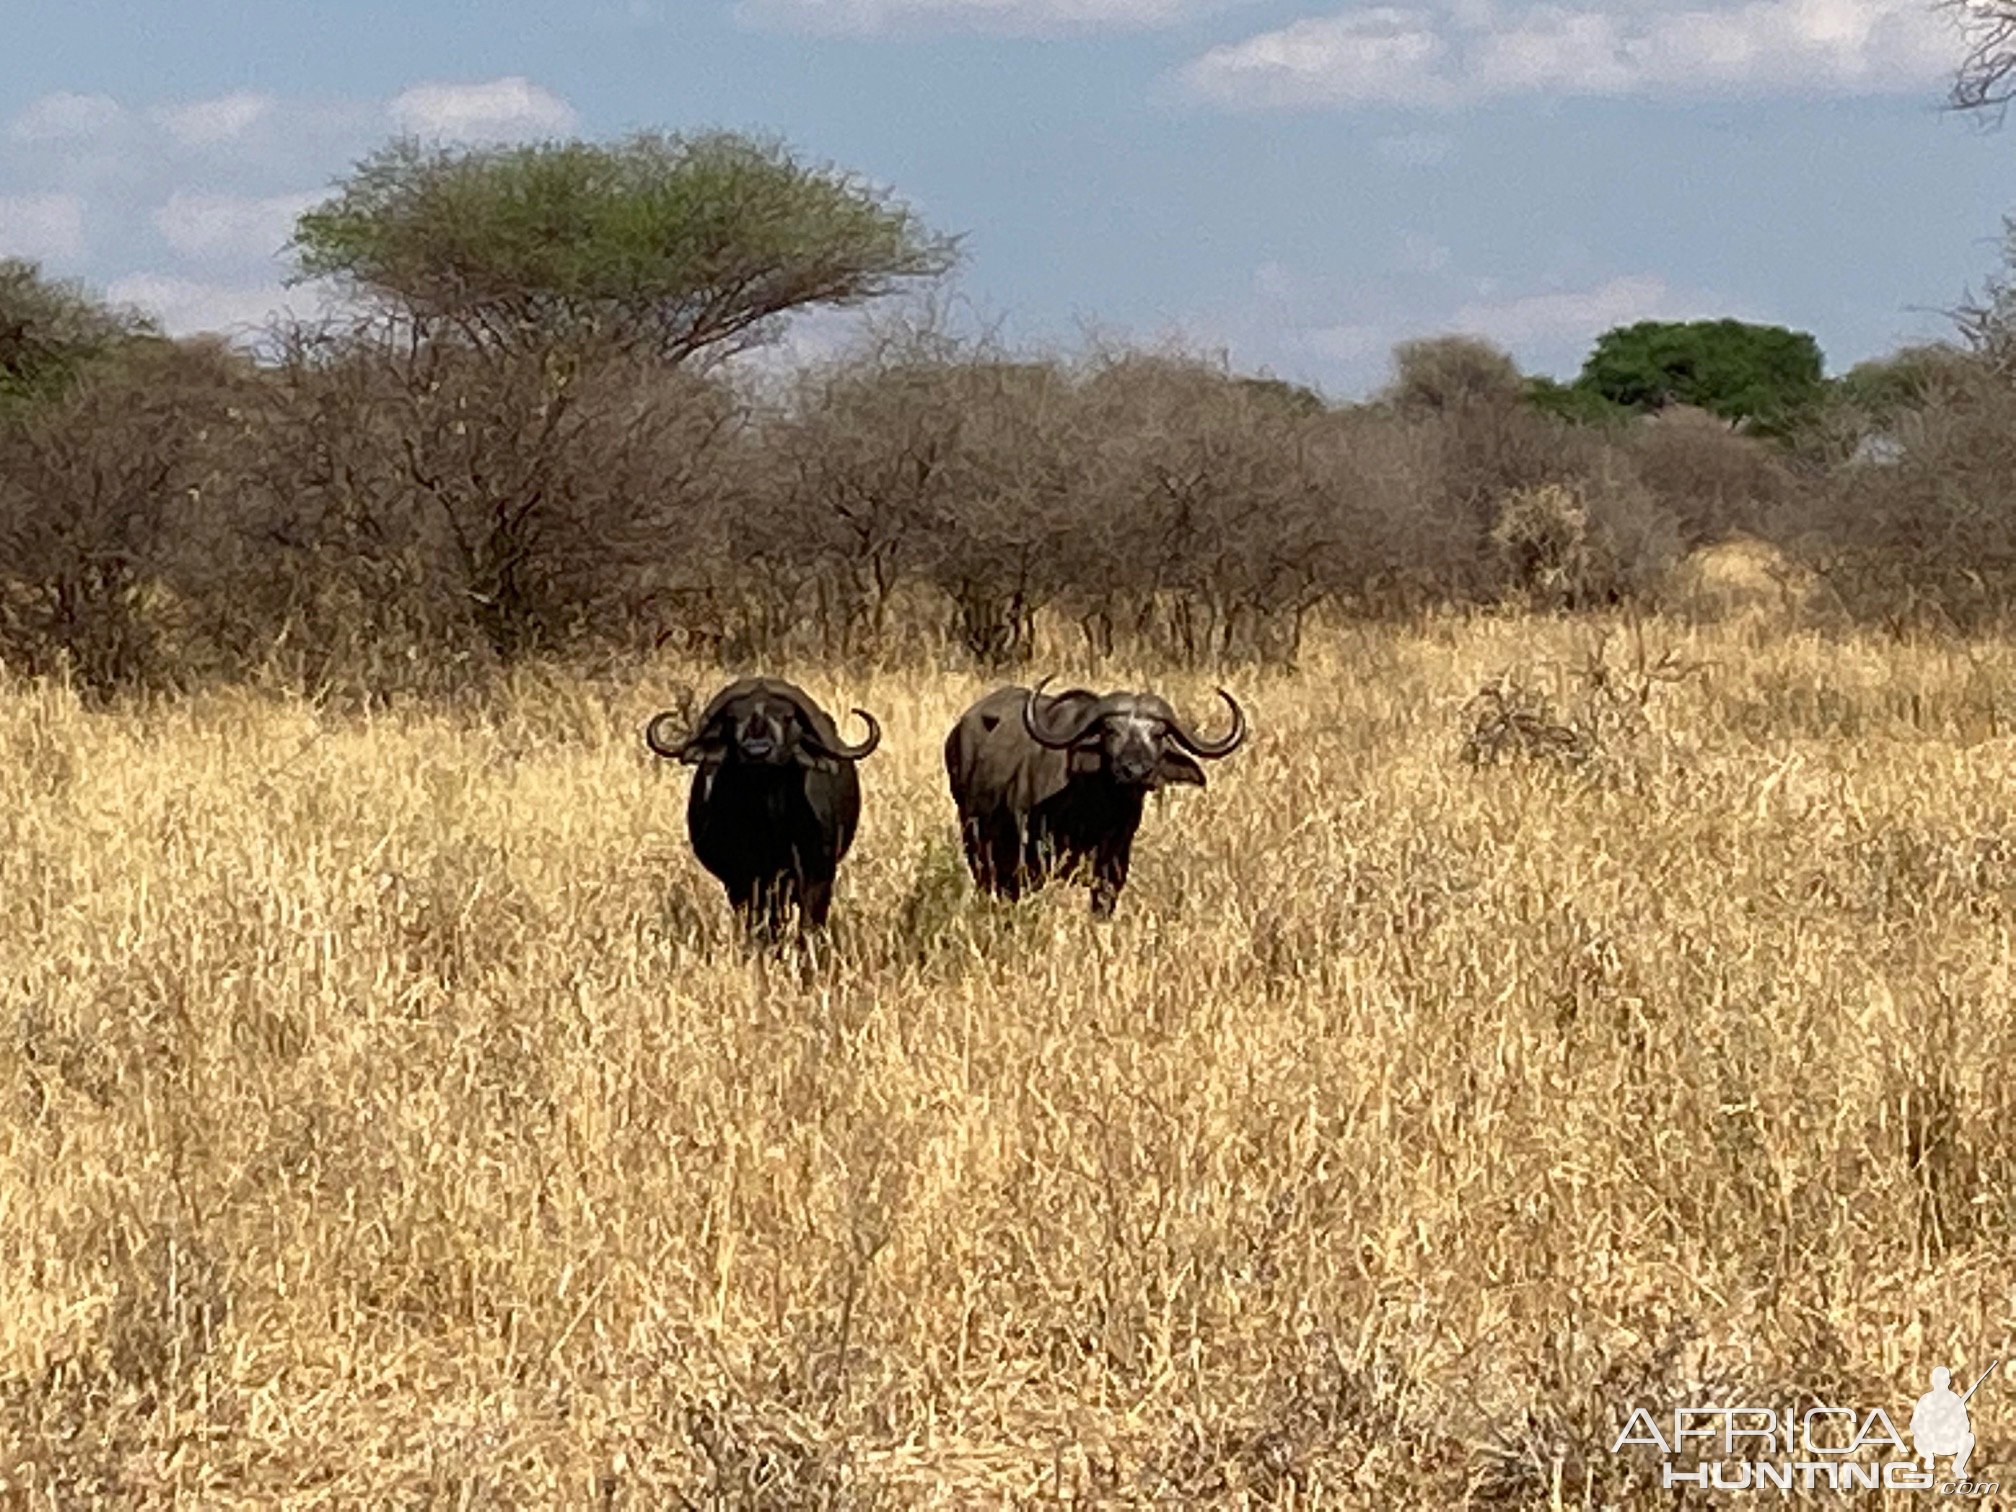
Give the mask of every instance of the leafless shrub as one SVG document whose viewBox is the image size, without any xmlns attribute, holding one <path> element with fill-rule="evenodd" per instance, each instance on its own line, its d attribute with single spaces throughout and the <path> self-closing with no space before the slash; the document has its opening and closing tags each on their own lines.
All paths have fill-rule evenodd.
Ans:
<svg viewBox="0 0 2016 1512">
<path fill-rule="evenodd" d="M 1658 690 L 1700 673 L 1704 665 L 1684 659 L 1671 647 L 1654 652 L 1639 631 L 1627 637 L 1621 655 L 1612 657 L 1617 639 L 1607 632 L 1594 638 L 1580 662 L 1559 668 L 1553 691 L 1540 687 L 1529 673 L 1507 670 L 1485 685 L 1461 708 L 1459 757 L 1471 766 L 1487 766 L 1510 760 L 1542 760 L 1586 775 L 1629 776 L 1659 741 L 1649 709 Z"/>
<path fill-rule="evenodd" d="M 1472 766 L 1494 765 L 1504 760 L 1541 758 L 1573 768 L 1584 767 L 1593 753 L 1589 736 L 1572 721 L 1563 718 L 1548 695 L 1507 672 L 1485 685 L 1463 706 L 1459 716 L 1463 729 L 1459 755 Z"/>
<path fill-rule="evenodd" d="M 1079 620 L 1095 652 L 1110 652 L 1119 626 L 1181 662 L 1293 655 L 1308 611 L 1325 595 L 1327 569 L 1340 545 L 1340 515 L 1350 506 L 1323 471 L 1318 440 L 1328 422 L 1320 412 L 1282 404 L 1272 394 L 1243 385 L 1221 368 L 1179 356 L 1120 352 L 1098 360 L 1082 385 L 1083 431 L 1092 445 L 1090 497 L 1080 506 L 1079 555 L 1072 578 Z"/>
<path fill-rule="evenodd" d="M 1501 348 L 1481 338 L 1451 334 L 1404 341 L 1392 350 L 1393 378 L 1380 395 L 1380 401 L 1404 410 L 1446 412 L 1480 404 L 1505 406 L 1518 402 L 1523 378 L 1513 358 Z"/>
<path fill-rule="evenodd" d="M 1795 481 L 1781 451 L 1756 438 L 1742 435 L 1717 416 L 1686 406 L 1673 406 L 1641 421 L 1631 430 L 1626 447 L 1636 475 L 1655 504 L 1672 519 L 1687 546 L 1716 542 L 1736 532 L 1759 533 L 1772 527 L 1793 497 Z"/>
<path fill-rule="evenodd" d="M 1773 544 L 1796 570 L 1822 570 L 1841 609 L 1892 623 L 1971 627 L 1995 621 L 2016 582 L 2007 480 L 2016 474 L 2016 392 L 1980 354 L 1946 353 L 1929 382 L 1848 385 L 1882 405 L 1883 458 L 1840 436 L 1791 451 L 1684 412 L 1625 427 L 1578 425 L 1526 404 L 1489 348 L 1438 339 L 1398 353 L 1404 383 L 1379 403 L 1335 408 L 1186 350 L 1096 346 L 1074 356 L 1016 353 L 990 336 L 963 337 L 931 314 L 892 324 L 762 396 L 616 350 L 478 346 L 388 317 L 276 331 L 269 363 L 210 371 L 187 349 L 144 382 L 115 367 L 7 427 L 5 483 L 14 506 L 0 615 L 10 662 L 107 686 L 260 672 L 296 685 L 369 692 L 449 689 L 529 657 L 609 657 L 664 646 L 732 666 L 781 654 L 1012 667 L 1029 658 L 1044 616 L 1076 629 L 1093 658 L 1140 652 L 1178 663 L 1293 662 L 1313 612 L 1381 617 L 1511 600 L 1570 614 L 1644 601 L 1683 551 L 1745 535 Z"/>
<path fill-rule="evenodd" d="M 703 501 L 718 505 L 724 478 L 712 465 L 737 416 L 725 392 L 701 379 L 620 355 L 553 357 L 471 348 L 379 319 L 345 326 L 294 329 L 245 429 L 236 504 L 236 649 L 247 661 L 290 641 L 308 681 L 349 674 L 403 652 L 438 669 L 503 663 L 584 640 L 648 640 L 662 631 L 660 609 L 709 579 L 691 568 L 710 548 Z"/>
<path fill-rule="evenodd" d="M 1033 649 L 1035 615 L 1054 600 L 1064 585 L 1076 521 L 1077 483 L 1074 466 L 1074 416 L 1068 380 L 1054 364 L 983 359 L 959 367 L 954 388 L 963 412 L 959 442 L 948 461 L 946 485 L 934 515 L 925 576 L 952 605 L 952 640 L 983 667 L 1023 663 Z"/>
<path fill-rule="evenodd" d="M 1503 499 L 1520 490 L 1587 477 L 1600 471 L 1607 456 L 1603 439 L 1589 431 L 1516 404 L 1476 404 L 1406 422 L 1420 427 L 1429 452 L 1426 462 L 1435 496 L 1433 536 L 1424 531 L 1412 542 L 1420 562 L 1457 601 L 1493 598 L 1503 582 L 1490 538 Z"/>
<path fill-rule="evenodd" d="M 1582 723 L 1599 745 L 1616 745 L 1624 738 L 1635 739 L 1653 732 L 1649 709 L 1658 691 L 1704 673 L 1707 664 L 1684 657 L 1670 646 L 1655 652 L 1647 643 L 1641 627 L 1621 639 L 1608 630 L 1595 636 L 1575 673 L 1585 693 Z M 1621 654 L 1613 661 L 1611 647 L 1622 645 Z"/>
<path fill-rule="evenodd" d="M 1544 484 L 1515 490 L 1503 499 L 1490 537 L 1511 584 L 1531 602 L 1541 607 L 1577 609 L 1620 602 L 1667 566 L 1677 554 L 1677 533 L 1635 481 L 1627 478 Z"/>
<path fill-rule="evenodd" d="M 787 409 L 766 432 L 764 481 L 734 554 L 754 575 L 767 579 L 772 600 L 796 603 L 802 615 L 809 595 L 825 653 L 852 652 L 881 643 L 890 630 L 890 608 L 902 586 L 924 568 L 962 418 L 942 366 L 928 360 L 917 333 L 904 332 L 880 339 L 872 351 L 802 372 Z"/>
<path fill-rule="evenodd" d="M 1984 367 L 1967 386 L 1951 389 L 1939 401 L 1906 411 L 1893 424 L 1897 455 L 1886 464 L 1842 469 L 1800 512 L 1796 545 L 1807 563 L 1820 572 L 1849 613 L 1902 630 L 1923 625 L 1971 631 L 2003 622 L 2016 584 L 2016 389 Z"/>
<path fill-rule="evenodd" d="M 1938 0 L 1938 8 L 1952 14 L 1967 50 L 1955 76 L 1949 97 L 1953 109 L 1982 112 L 1989 119 L 1999 122 L 2016 90 L 2016 8 L 2009 0 Z"/>
<path fill-rule="evenodd" d="M 226 428 L 251 379 L 240 363 L 214 347 L 164 344 L 140 348 L 0 433 L 0 656 L 28 673 L 65 675 L 95 698 L 126 689 L 164 686 L 194 673 L 201 659 L 196 648 L 176 632 L 198 573 L 216 461 L 214 434 Z"/>
</svg>

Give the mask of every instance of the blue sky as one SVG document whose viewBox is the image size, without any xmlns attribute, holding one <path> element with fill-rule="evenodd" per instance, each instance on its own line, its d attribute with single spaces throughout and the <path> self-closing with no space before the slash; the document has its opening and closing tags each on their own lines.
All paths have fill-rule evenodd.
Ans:
<svg viewBox="0 0 2016 1512">
<path fill-rule="evenodd" d="M 0 77 L 0 248 L 154 309 L 175 329 L 232 328 L 314 295 L 279 287 L 290 219 L 366 151 L 397 131 L 468 141 L 720 126 L 761 131 L 895 188 L 938 228 L 967 234 L 957 287 L 967 310 L 1022 340 L 1071 342 L 1086 325 L 1143 341 L 1177 337 L 1347 398 L 1380 383 L 1394 341 L 1454 329 L 1495 338 L 1532 370 L 1571 375 L 1599 330 L 1637 318 L 1733 315 L 1812 330 L 1835 371 L 1904 342 L 1948 334 L 1942 314 L 1995 268 L 2004 213 L 2016 212 L 2016 125 L 1995 132 L 1941 110 L 1962 43 L 1931 0 L 1402 0 L 600 0 L 328 4 L 254 0 L 36 0 L 10 8 L 11 59 Z M 812 323 L 793 337 L 801 351 L 835 339 L 834 323 Z"/>
</svg>

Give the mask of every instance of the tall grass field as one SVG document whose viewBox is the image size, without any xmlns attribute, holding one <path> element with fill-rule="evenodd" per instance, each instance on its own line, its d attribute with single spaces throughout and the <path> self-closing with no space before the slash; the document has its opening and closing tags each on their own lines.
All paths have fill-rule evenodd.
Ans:
<svg viewBox="0 0 2016 1512">
<path fill-rule="evenodd" d="M 1629 1411 L 1707 1399 L 1882 1404 L 1902 1425 L 1929 1359 L 1968 1380 L 2016 1336 L 2015 647 L 1818 629 L 1760 612 L 1627 622 L 1508 614 L 1316 632 L 1293 672 L 1074 666 L 1062 640 L 1029 676 L 1158 690 L 1215 733 L 1221 680 L 1246 704 L 1256 732 L 1208 781 L 1152 800 L 1116 919 L 1092 920 L 1082 887 L 1007 906 L 976 898 L 958 849 L 941 745 L 958 712 L 1001 678 L 776 665 L 837 713 L 862 704 L 884 723 L 828 938 L 813 952 L 752 954 L 685 841 L 687 769 L 651 758 L 639 732 L 681 681 L 705 694 L 731 674 L 674 660 L 600 676 L 531 673 L 476 700 L 362 716 L 246 691 L 90 712 L 57 685 L 0 689 L 0 1492 L 6 1506 L 1586 1507 L 1670 1504 L 1653 1454 L 1611 1450 Z M 1995 1379 L 1974 1399 L 1977 1471 L 2016 1484 L 2016 1393 Z"/>
</svg>

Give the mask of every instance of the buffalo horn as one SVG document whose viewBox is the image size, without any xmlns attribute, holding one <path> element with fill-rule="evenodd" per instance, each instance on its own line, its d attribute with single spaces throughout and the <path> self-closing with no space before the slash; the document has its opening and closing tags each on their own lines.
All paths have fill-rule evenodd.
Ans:
<svg viewBox="0 0 2016 1512">
<path fill-rule="evenodd" d="M 684 757 L 690 741 L 675 733 L 687 722 L 680 714 L 667 710 L 653 717 L 647 725 L 644 735 L 647 745 L 657 756 L 678 761 Z M 665 733 L 667 725 L 671 727 L 672 733 Z"/>
<path fill-rule="evenodd" d="M 1064 749 L 1074 745 L 1106 710 L 1104 700 L 1095 700 L 1084 694 L 1077 695 L 1086 702 L 1083 714 L 1063 730 L 1046 729 L 1036 713 L 1037 702 L 1043 688 L 1055 674 L 1050 674 L 1041 679 L 1029 693 L 1023 705 L 1023 723 L 1029 735 L 1040 744 L 1051 749 Z M 1067 693 L 1054 697 L 1051 713 L 1056 706 L 1074 695 Z"/>
<path fill-rule="evenodd" d="M 1232 695 L 1222 687 L 1217 690 L 1219 695 L 1231 709 L 1233 724 L 1229 734 L 1217 742 L 1205 741 L 1185 727 L 1180 720 L 1173 717 L 1170 722 L 1170 732 L 1185 749 L 1199 758 L 1218 759 L 1229 755 L 1242 743 L 1247 733 L 1247 725 L 1242 709 Z"/>
<path fill-rule="evenodd" d="M 864 709 L 856 708 L 851 711 L 866 724 L 869 734 L 860 744 L 850 746 L 836 740 L 830 744 L 821 738 L 815 730 L 808 728 L 803 737 L 804 741 L 822 754 L 845 761 L 858 761 L 869 755 L 880 745 L 881 729 L 874 716 Z"/>
</svg>

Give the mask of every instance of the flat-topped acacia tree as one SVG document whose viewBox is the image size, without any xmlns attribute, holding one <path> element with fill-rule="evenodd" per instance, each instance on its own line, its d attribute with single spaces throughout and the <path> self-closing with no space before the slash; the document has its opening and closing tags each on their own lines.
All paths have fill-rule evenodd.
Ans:
<svg viewBox="0 0 2016 1512">
<path fill-rule="evenodd" d="M 705 474 L 704 457 L 732 427 L 732 406 L 710 381 L 719 359 L 771 339 L 794 311 L 855 306 L 950 270 L 957 239 L 932 232 L 891 195 L 837 168 L 806 165 L 777 143 L 717 132 L 688 136 L 645 133 L 614 141 L 447 148 L 398 138 L 364 160 L 297 224 L 292 250 L 300 279 L 328 279 L 362 308 L 348 328 L 297 334 L 289 379 L 329 410 L 303 439 L 311 460 L 344 450 L 323 502 L 310 510 L 320 520 L 370 519 L 320 560 L 358 558 L 359 581 L 418 581 L 435 619 L 467 619 L 504 661 L 560 644 L 590 622 L 638 624 L 696 544 L 679 479 Z M 300 483 L 287 496 L 305 507 Z"/>
<path fill-rule="evenodd" d="M 957 257 L 957 238 L 934 234 L 894 197 L 839 169 L 802 164 L 781 144 L 726 132 L 680 135 L 646 132 L 609 144 L 574 141 L 453 149 L 398 138 L 358 164 L 331 198 L 300 216 L 292 248 L 300 278 L 326 278 L 429 329 L 451 329 L 482 345 L 539 350 L 584 344 L 681 364 L 699 354 L 721 356 L 761 342 L 794 310 L 856 305 L 949 270 Z"/>
</svg>

